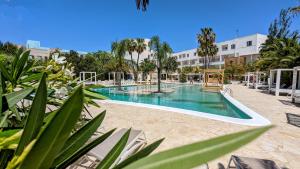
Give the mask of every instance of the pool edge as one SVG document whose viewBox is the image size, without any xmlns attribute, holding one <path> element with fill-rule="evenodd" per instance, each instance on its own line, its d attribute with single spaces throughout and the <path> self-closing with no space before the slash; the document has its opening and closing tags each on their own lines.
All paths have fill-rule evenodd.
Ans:
<svg viewBox="0 0 300 169">
<path fill-rule="evenodd" d="M 232 123 L 235 124 L 251 126 L 264 126 L 269 125 L 272 123 L 271 122 L 259 114 L 255 112 L 238 101 L 226 93 L 222 91 L 220 91 L 220 95 L 221 94 L 230 102 L 235 106 L 246 114 L 252 118 L 250 119 L 242 119 L 229 117 L 218 115 L 208 113 L 204 112 L 189 110 L 183 109 L 164 106 L 148 104 L 131 102 L 122 101 L 114 100 L 94 100 L 103 103 L 109 103 L 125 105 L 139 107 L 162 110 L 166 111 L 173 112 L 190 115 L 201 117 L 209 119 Z"/>
</svg>

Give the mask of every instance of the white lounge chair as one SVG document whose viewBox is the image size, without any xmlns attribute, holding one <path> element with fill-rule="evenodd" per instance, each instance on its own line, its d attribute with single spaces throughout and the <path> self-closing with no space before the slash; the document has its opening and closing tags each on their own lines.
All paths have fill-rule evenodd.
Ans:
<svg viewBox="0 0 300 169">
<path fill-rule="evenodd" d="M 293 101 L 295 103 L 300 103 L 300 93 L 297 93 L 293 94 L 292 102 Z"/>
<path fill-rule="evenodd" d="M 88 168 L 93 168 L 103 160 L 106 156 L 112 149 L 125 133 L 128 129 L 121 129 L 109 137 L 103 142 L 91 150 L 77 162 L 70 168 L 74 168 L 81 167 Z M 132 129 L 129 136 L 127 143 L 123 151 L 115 162 L 116 165 L 138 150 L 143 147 L 146 143 L 145 135 L 144 135 L 143 131 L 139 130 L 136 130 Z"/>
</svg>

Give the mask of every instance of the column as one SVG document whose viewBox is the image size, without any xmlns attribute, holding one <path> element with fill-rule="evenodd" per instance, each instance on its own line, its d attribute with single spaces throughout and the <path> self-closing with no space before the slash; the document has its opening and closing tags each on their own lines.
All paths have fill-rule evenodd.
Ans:
<svg viewBox="0 0 300 169">
<path fill-rule="evenodd" d="M 278 96 L 279 96 L 280 85 L 281 77 L 281 69 L 278 69 L 277 71 L 276 80 L 276 84 L 275 95 Z"/>
<path fill-rule="evenodd" d="M 114 78 L 113 85 L 115 85 L 115 72 L 113 72 L 114 77 L 113 75 Z"/>
<path fill-rule="evenodd" d="M 248 72 L 247 77 L 247 87 L 249 87 L 250 81 L 250 72 Z"/>
<path fill-rule="evenodd" d="M 294 95 L 296 91 L 297 85 L 296 87 L 297 83 L 297 68 L 294 68 L 293 73 L 292 88 L 292 93 L 291 98 L 292 96 L 292 102 L 294 102 Z"/>
<path fill-rule="evenodd" d="M 85 81 L 85 72 L 83 72 L 83 81 Z"/>
</svg>

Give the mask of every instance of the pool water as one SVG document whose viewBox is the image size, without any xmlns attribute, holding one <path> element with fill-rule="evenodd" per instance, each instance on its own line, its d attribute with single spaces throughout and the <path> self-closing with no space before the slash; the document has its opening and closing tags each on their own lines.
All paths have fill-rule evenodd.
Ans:
<svg viewBox="0 0 300 169">
<path fill-rule="evenodd" d="M 183 109 L 196 111 L 204 113 L 208 113 L 218 115 L 230 117 L 244 119 L 251 119 L 251 117 L 246 114 L 236 107 L 225 98 L 219 93 L 211 92 L 207 92 L 203 91 L 199 85 L 194 85 L 162 84 L 162 89 L 172 90 L 173 92 L 164 93 L 156 94 L 158 93 L 146 94 L 139 94 L 133 91 L 149 90 L 152 89 L 153 91 L 158 88 L 156 85 L 148 86 L 132 86 L 122 87 L 122 91 L 118 91 L 116 87 L 104 88 L 100 88 L 92 89 L 96 92 L 100 93 L 105 96 L 112 100 L 140 103 L 156 105 L 164 106 Z"/>
</svg>

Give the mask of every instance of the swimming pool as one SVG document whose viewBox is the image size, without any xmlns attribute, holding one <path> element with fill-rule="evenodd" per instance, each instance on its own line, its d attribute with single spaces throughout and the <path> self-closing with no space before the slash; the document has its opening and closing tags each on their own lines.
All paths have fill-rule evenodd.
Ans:
<svg viewBox="0 0 300 169">
<path fill-rule="evenodd" d="M 132 86 L 122 87 L 122 92 L 118 91 L 116 87 L 104 88 L 97 88 L 93 90 L 107 97 L 112 100 L 129 102 L 146 104 L 155 105 L 194 111 L 198 112 L 205 113 L 239 119 L 249 119 L 253 118 L 238 108 L 230 102 L 220 93 L 208 92 L 203 91 L 199 85 L 191 85 L 169 84 L 163 84 L 162 87 L 164 89 L 173 92 L 168 92 L 159 94 L 155 93 L 149 94 L 143 94 L 137 91 L 143 91 L 156 90 L 157 86 L 156 85 L 148 86 Z"/>
</svg>

